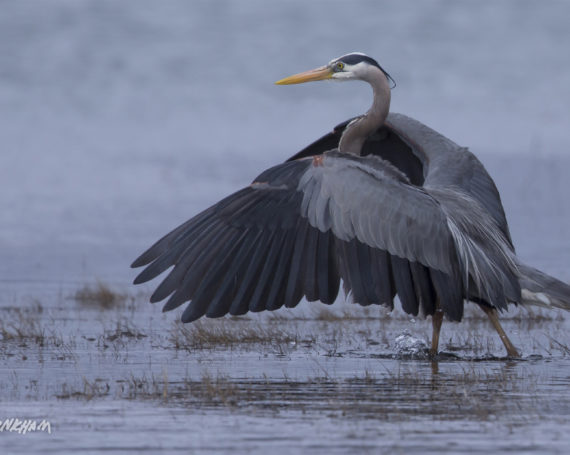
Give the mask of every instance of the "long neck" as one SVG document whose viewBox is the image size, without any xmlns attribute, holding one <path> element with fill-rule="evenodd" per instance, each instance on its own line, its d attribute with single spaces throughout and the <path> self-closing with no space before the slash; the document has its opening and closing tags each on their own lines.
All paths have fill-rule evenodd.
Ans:
<svg viewBox="0 0 570 455">
<path fill-rule="evenodd" d="M 389 112 L 391 95 L 390 88 L 387 77 L 376 67 L 370 78 L 363 79 L 371 84 L 373 91 L 373 104 L 366 114 L 351 122 L 344 131 L 339 143 L 339 151 L 345 153 L 351 153 L 360 156 L 363 145 L 367 138 L 377 130 L 384 122 Z"/>
</svg>

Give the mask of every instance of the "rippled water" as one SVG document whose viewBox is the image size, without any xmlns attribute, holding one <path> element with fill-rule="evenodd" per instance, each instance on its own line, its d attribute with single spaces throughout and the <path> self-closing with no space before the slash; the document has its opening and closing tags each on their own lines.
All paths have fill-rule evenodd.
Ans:
<svg viewBox="0 0 570 455">
<path fill-rule="evenodd" d="M 523 361 L 506 361 L 500 341 L 475 311 L 461 324 L 443 324 L 442 354 L 436 363 L 427 360 L 422 346 L 430 337 L 430 322 L 339 304 L 326 314 L 320 305 L 304 305 L 294 311 L 239 320 L 210 321 L 182 330 L 176 313 L 163 314 L 145 301 L 151 288 L 132 289 L 129 263 L 154 240 L 193 214 L 246 183 L 265 168 L 283 160 L 339 122 L 366 109 L 370 94 L 365 84 L 315 84 L 278 88 L 271 83 L 287 74 L 318 66 L 345 52 L 361 50 L 377 58 L 399 83 L 393 94 L 393 110 L 410 114 L 476 152 L 487 166 L 501 192 L 518 254 L 527 262 L 570 282 L 570 213 L 569 192 L 570 59 L 565 57 L 570 43 L 570 5 L 564 2 L 330 2 L 272 2 L 28 0 L 0 2 L 0 205 L 3 211 L 0 226 L 0 419 L 15 417 L 51 420 L 53 434 L 0 434 L 2 453 L 143 450 L 185 451 L 189 449 L 262 453 L 309 449 L 319 452 L 482 452 L 505 451 L 566 452 L 570 409 L 567 316 L 557 313 L 508 312 L 504 326 L 523 355 Z M 79 289 L 98 280 L 129 297 L 106 311 L 71 299 Z"/>
<path fill-rule="evenodd" d="M 353 450 L 430 453 L 444 450 L 464 452 L 529 450 L 563 452 L 570 442 L 567 431 L 570 397 L 568 321 L 558 313 L 511 312 L 503 324 L 524 357 L 516 361 L 505 359 L 502 345 L 481 312 L 468 312 L 463 324 L 443 323 L 441 353 L 435 361 L 428 360 L 426 345 L 430 335 L 430 322 L 343 304 L 329 310 L 318 304 L 293 312 L 206 321 L 186 327 L 137 298 L 105 310 L 63 297 L 51 300 L 45 297 L 46 308 L 38 303 L 3 309 L 0 384 L 3 416 L 51 421 L 52 435 L 1 433 L 0 443 L 13 452 L 47 450 L 58 452 L 136 450 L 141 451 L 202 449 L 217 452 L 258 453 L 310 449 L 320 453 L 345 453 Z"/>
</svg>

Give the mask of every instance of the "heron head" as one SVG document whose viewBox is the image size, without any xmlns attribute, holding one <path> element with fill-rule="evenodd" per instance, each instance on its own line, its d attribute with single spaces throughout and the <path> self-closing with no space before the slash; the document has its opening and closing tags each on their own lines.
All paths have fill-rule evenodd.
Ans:
<svg viewBox="0 0 570 455">
<path fill-rule="evenodd" d="M 375 75 L 377 75 L 380 70 L 388 80 L 395 84 L 393 80 L 385 70 L 372 58 L 362 53 L 350 53 L 332 60 L 327 65 L 311 70 L 293 75 L 280 80 L 275 83 L 278 85 L 285 85 L 296 84 L 313 81 L 326 80 L 337 80 L 341 81 L 352 80 L 362 80 L 367 81 Z"/>
</svg>

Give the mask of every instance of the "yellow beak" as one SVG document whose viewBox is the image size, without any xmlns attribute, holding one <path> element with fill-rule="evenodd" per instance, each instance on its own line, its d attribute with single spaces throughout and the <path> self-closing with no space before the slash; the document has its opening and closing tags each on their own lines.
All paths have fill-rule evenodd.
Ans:
<svg viewBox="0 0 570 455">
<path fill-rule="evenodd" d="M 283 85 L 298 84 L 312 81 L 316 81 L 330 79 L 332 76 L 333 72 L 328 66 L 324 66 L 315 69 L 293 75 L 280 80 L 274 83 L 278 85 Z"/>
</svg>

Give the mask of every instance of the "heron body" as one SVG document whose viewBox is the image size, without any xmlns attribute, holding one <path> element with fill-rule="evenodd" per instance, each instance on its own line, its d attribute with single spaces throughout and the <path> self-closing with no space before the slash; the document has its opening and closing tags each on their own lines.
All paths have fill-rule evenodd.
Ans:
<svg viewBox="0 0 570 455">
<path fill-rule="evenodd" d="M 373 86 L 373 105 L 365 115 L 349 120 L 281 164 L 264 171 L 250 185 L 218 202 L 160 239 L 133 263 L 133 267 L 146 266 L 134 283 L 147 281 L 174 267 L 150 297 L 153 302 L 168 298 L 163 311 L 171 310 L 189 301 L 181 319 L 186 323 L 204 316 L 212 317 L 296 306 L 303 299 L 331 304 L 336 300 L 341 282 L 355 303 L 392 306 L 397 294 L 405 313 L 431 315 L 435 326 L 431 354 L 436 354 L 442 317 L 460 322 L 466 301 L 476 302 L 489 316 L 511 356 L 519 355 L 500 327 L 496 310 L 505 310 L 509 304 L 536 304 L 570 309 L 570 286 L 523 264 L 516 257 L 503 207 L 495 184 L 478 159 L 472 153 L 412 118 L 389 112 L 391 78 L 374 59 L 356 52 L 332 60 L 328 65 L 278 81 L 285 84 L 322 80 L 363 80 Z"/>
</svg>

